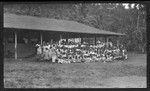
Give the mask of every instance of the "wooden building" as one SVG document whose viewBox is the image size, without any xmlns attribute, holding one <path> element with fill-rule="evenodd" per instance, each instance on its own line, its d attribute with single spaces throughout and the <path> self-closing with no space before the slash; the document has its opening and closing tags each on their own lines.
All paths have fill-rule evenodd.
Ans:
<svg viewBox="0 0 150 91">
<path fill-rule="evenodd" d="M 12 43 L 14 43 L 13 48 L 14 46 L 15 59 L 19 58 L 18 57 L 18 54 L 21 54 L 16 50 L 19 49 L 19 43 L 23 43 L 25 40 L 27 44 L 29 41 L 27 40 L 39 40 L 38 43 L 39 41 L 42 45 L 43 40 L 45 41 L 54 40 L 52 41 L 57 41 L 62 38 L 67 38 L 65 39 L 72 38 L 79 38 L 81 39 L 81 43 L 83 43 L 84 40 L 82 39 L 87 38 L 92 38 L 96 40 L 99 36 L 105 38 L 105 41 L 108 42 L 108 38 L 111 36 L 115 36 L 118 37 L 123 35 L 125 34 L 118 33 L 102 30 L 79 23 L 74 21 L 61 20 L 45 18 L 43 17 L 39 17 L 20 15 L 4 13 L 4 28 L 3 32 L 4 38 L 4 48 L 6 49 L 7 42 Z M 95 40 L 95 45 L 96 43 L 96 41 Z M 23 48 L 20 49 L 23 50 Z"/>
</svg>

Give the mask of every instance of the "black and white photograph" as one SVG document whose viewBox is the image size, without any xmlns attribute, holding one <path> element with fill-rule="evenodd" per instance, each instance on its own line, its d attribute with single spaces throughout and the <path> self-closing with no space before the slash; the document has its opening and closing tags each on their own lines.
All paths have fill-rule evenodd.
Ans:
<svg viewBox="0 0 150 91">
<path fill-rule="evenodd" d="M 3 76 L 4 88 L 73 88 L 147 88 L 147 49 L 146 51 L 147 43 L 146 20 L 147 16 L 146 5 L 141 3 L 127 3 L 123 2 L 113 3 L 92 2 L 86 3 L 75 2 L 71 3 L 46 3 L 33 2 L 27 3 L 21 2 L 19 3 L 5 3 L 3 6 L 3 46 L 4 51 L 3 70 Z"/>
</svg>

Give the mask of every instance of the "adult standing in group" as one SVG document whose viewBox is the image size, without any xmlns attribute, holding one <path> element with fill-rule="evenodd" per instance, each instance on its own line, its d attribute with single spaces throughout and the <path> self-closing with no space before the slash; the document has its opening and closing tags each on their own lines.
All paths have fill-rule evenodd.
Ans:
<svg viewBox="0 0 150 91">
<path fill-rule="evenodd" d="M 56 48 L 55 50 L 56 45 L 52 45 L 50 48 L 49 53 L 49 58 L 53 59 L 52 60 L 52 62 L 55 62 L 57 58 Z"/>
</svg>

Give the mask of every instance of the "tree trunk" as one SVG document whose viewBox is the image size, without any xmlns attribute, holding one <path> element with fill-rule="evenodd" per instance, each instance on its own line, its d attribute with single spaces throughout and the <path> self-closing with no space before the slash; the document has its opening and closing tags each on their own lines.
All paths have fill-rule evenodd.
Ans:
<svg viewBox="0 0 150 91">
<path fill-rule="evenodd" d="M 136 36 L 139 36 L 137 34 L 139 31 L 139 11 L 138 11 L 137 24 L 137 28 L 136 26 L 137 31 L 136 32 Z M 141 52 L 141 48 L 140 44 L 137 45 L 140 49 Z"/>
</svg>

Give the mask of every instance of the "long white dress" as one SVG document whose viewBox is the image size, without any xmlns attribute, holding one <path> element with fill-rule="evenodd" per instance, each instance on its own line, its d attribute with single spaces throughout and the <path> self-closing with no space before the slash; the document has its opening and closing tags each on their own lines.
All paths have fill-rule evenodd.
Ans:
<svg viewBox="0 0 150 91">
<path fill-rule="evenodd" d="M 52 62 L 55 62 L 57 58 L 57 56 L 55 51 L 52 47 L 52 49 L 50 49 L 48 55 L 49 53 L 49 58 L 52 58 Z"/>
</svg>

